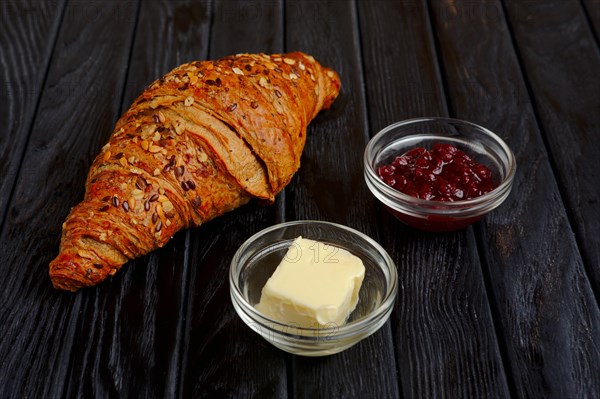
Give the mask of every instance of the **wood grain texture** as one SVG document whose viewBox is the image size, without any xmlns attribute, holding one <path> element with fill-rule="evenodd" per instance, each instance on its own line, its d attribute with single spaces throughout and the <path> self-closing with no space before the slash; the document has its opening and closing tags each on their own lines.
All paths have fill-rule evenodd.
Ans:
<svg viewBox="0 0 600 399">
<path fill-rule="evenodd" d="M 426 3 L 419 0 L 398 2 L 392 6 L 379 1 L 376 6 L 359 2 L 361 41 L 365 70 L 365 83 L 370 123 L 370 135 L 372 136 L 387 126 L 400 120 L 430 116 L 448 117 L 448 113 L 443 84 L 438 65 L 438 59 L 433 41 Z"/>
<path fill-rule="evenodd" d="M 76 329 L 84 294 L 64 294 L 53 289 L 48 276 L 48 263 L 57 253 L 62 223 L 71 206 L 82 197 L 86 173 L 95 153 L 110 132 L 112 123 L 117 116 L 118 104 L 123 85 L 134 21 L 127 16 L 135 15 L 136 1 L 110 2 L 104 6 L 76 1 L 68 4 L 60 31 L 30 139 L 15 189 L 14 200 L 10 205 L 6 222 L 0 236 L 0 278 L 3 282 L 0 305 L 0 324 L 3 330 L 0 336 L 0 397 L 62 397 L 65 393 L 64 389 L 76 334 L 88 333 Z"/>
<path fill-rule="evenodd" d="M 0 108 L 0 125 L 2 129 L 0 136 L 0 228 L 3 224 L 5 214 L 28 138 L 42 90 L 45 76 L 53 48 L 65 2 L 61 0 L 43 2 L 33 1 L 0 1 L 0 85 L 0 94 L 2 101 Z"/>
<path fill-rule="evenodd" d="M 184 397 L 281 397 L 287 395 L 286 354 L 265 341 L 242 322 L 231 305 L 229 289 L 229 264 L 236 249 L 253 234 L 274 223 L 274 210 L 270 208 L 258 208 L 248 205 L 211 222 L 192 232 L 192 249 L 190 258 L 193 266 L 191 277 L 190 303 L 187 355 L 183 370 L 184 377 L 182 393 Z"/>
<path fill-rule="evenodd" d="M 356 4 L 351 0 L 316 2 L 286 2 L 286 28 L 287 48 L 311 53 L 321 63 L 334 69 L 339 73 L 342 81 L 342 91 L 330 110 L 321 114 L 309 128 L 301 167 L 287 193 L 287 217 L 291 220 L 312 219 L 336 222 L 355 228 L 377 240 L 377 218 L 375 202 L 363 182 L 362 155 L 368 136 L 359 39 L 357 25 Z M 337 355 L 325 358 L 310 358 L 294 357 L 292 364 L 292 396 L 304 398 L 323 397 L 398 397 L 397 371 L 394 356 L 390 325 L 386 323 L 378 332 L 351 348 Z"/>
<path fill-rule="evenodd" d="M 396 262 L 402 287 L 392 319 L 395 347 L 403 398 L 440 397 L 509 397 L 509 389 L 495 332 L 474 235 L 472 229 L 446 234 L 421 233 L 398 222 L 380 207 L 383 223 L 383 243 Z M 425 2 L 397 2 L 393 6 L 383 3 L 367 4 L 362 2 L 359 8 L 368 108 L 373 134 L 390 124 L 404 119 L 426 116 L 447 116 L 443 87 Z"/>
<path fill-rule="evenodd" d="M 598 79 L 600 12 L 598 0 L 534 2 L 400 0 L 396 1 L 170 0 L 89 2 L 52 0 L 47 2 L 0 1 L 0 86 L 5 98 L 0 106 L 0 217 L 0 280 L 0 397 L 508 397 L 599 398 L 600 314 L 598 306 L 597 188 Z M 47 275 L 48 262 L 57 254 L 61 225 L 70 207 L 82 198 L 88 166 L 109 135 L 115 120 L 147 83 L 182 62 L 248 51 L 282 52 L 302 49 L 340 72 L 344 83 L 339 100 L 311 124 L 300 171 L 274 206 L 248 205 L 196 229 L 177 234 L 166 247 L 128 264 L 113 280 L 73 295 L 53 290 Z M 400 294 L 391 320 L 378 333 L 339 355 L 316 359 L 295 357 L 278 350 L 250 330 L 235 314 L 229 296 L 228 271 L 233 252 L 252 234 L 283 219 L 316 218 L 351 225 L 381 242 L 399 266 Z M 362 153 L 368 137 L 394 121 L 421 115 L 449 115 L 478 122 L 498 132 L 516 152 L 519 168 L 515 188 L 508 201 L 471 229 L 449 234 L 422 234 L 393 220 L 370 195 L 362 179 Z"/>
<path fill-rule="evenodd" d="M 215 59 L 238 53 L 272 53 L 284 51 L 282 34 L 283 28 L 283 3 L 279 0 L 222 0 L 215 3 L 210 51 L 210 58 Z"/>
<path fill-rule="evenodd" d="M 180 232 L 166 247 L 128 263 L 117 275 L 114 280 L 84 293 L 83 320 L 78 330 L 87 334 L 78 334 L 74 349 L 69 388 L 69 393 L 74 397 L 108 396 L 158 398 L 179 396 L 180 374 L 183 353 L 188 288 L 190 232 Z M 182 63 L 205 58 L 207 53 L 210 12 L 209 2 L 175 1 L 151 1 L 141 5 L 128 71 L 127 82 L 121 108 L 122 113 L 148 84 Z"/>
<path fill-rule="evenodd" d="M 486 126 L 504 138 L 515 153 L 519 168 L 512 194 L 504 204 L 486 217 L 479 232 L 481 239 L 485 269 L 492 292 L 492 307 L 498 313 L 501 330 L 515 392 L 520 397 L 584 397 L 600 391 L 598 376 L 600 313 L 584 269 L 548 159 L 507 26 L 500 2 L 470 3 L 454 3 L 434 2 L 432 9 L 452 106 L 457 116 Z"/>
<path fill-rule="evenodd" d="M 584 10 L 588 17 L 592 25 L 591 27 L 595 35 L 596 42 L 600 42 L 600 0 L 581 0 L 581 3 L 584 8 Z"/>
<path fill-rule="evenodd" d="M 186 355 L 182 370 L 182 397 L 225 397 L 236 398 L 259 397 L 285 397 L 288 391 L 287 382 L 286 354 L 269 344 L 244 324 L 237 315 L 231 303 L 228 278 L 230 262 L 237 249 L 249 236 L 277 222 L 281 203 L 266 207 L 253 202 L 210 222 L 191 232 L 190 262 L 191 266 L 188 319 L 186 334 Z M 257 52 L 274 53 L 283 51 L 282 1 L 245 1 L 230 0 L 216 2 L 212 17 L 212 22 L 209 59 L 242 52 Z"/>
<path fill-rule="evenodd" d="M 67 384 L 67 391 L 71 397 L 140 397 L 149 398 L 175 397 L 178 391 L 179 371 L 182 347 L 183 307 L 186 280 L 180 275 L 186 271 L 189 240 L 187 234 L 180 234 L 161 250 L 129 264 L 131 270 L 121 274 L 112 281 L 88 293 L 81 311 L 82 317 L 76 334 L 71 371 Z"/>
<path fill-rule="evenodd" d="M 558 1 L 538 3 L 507 2 L 506 6 L 514 33 L 518 51 L 525 67 L 525 75 L 532 89 L 535 108 L 543 133 L 548 144 L 548 150 L 554 162 L 554 168 L 565 204 L 578 240 L 579 247 L 597 294 L 600 295 L 600 208 L 600 185 L 592 183 L 600 177 L 600 161 L 589 162 L 600 159 L 600 142 L 597 135 L 600 131 L 600 89 L 600 52 L 581 7 L 577 2 Z M 539 20 L 546 21 L 542 25 Z"/>
</svg>

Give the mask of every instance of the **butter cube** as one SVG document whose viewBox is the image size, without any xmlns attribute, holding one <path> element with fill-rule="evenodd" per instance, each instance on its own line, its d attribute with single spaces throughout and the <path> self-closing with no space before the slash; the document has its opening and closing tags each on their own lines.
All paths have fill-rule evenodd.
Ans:
<svg viewBox="0 0 600 399">
<path fill-rule="evenodd" d="M 313 240 L 297 237 L 289 248 L 286 255 L 263 288 L 260 302 L 255 307 L 266 316 L 283 323 L 312 328 L 342 326 L 357 304 L 361 285 L 364 278 L 365 268 L 360 258 L 343 249 Z"/>
</svg>

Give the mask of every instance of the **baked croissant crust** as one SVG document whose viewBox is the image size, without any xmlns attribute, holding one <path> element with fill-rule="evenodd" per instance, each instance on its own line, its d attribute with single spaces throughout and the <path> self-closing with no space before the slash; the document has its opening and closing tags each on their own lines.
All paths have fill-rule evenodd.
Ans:
<svg viewBox="0 0 600 399">
<path fill-rule="evenodd" d="M 198 225 L 257 198 L 269 202 L 285 187 L 299 167 L 308 124 L 320 110 L 328 108 L 338 95 L 341 80 L 333 70 L 323 67 L 311 56 L 298 52 L 284 54 L 240 54 L 213 61 L 193 62 L 179 66 L 147 87 L 118 121 L 112 135 L 92 164 L 87 179 L 84 200 L 73 208 L 64 223 L 59 254 L 50 264 L 49 272 L 54 287 L 71 291 L 96 284 L 115 274 L 126 262 L 165 245 L 178 230 Z"/>
</svg>

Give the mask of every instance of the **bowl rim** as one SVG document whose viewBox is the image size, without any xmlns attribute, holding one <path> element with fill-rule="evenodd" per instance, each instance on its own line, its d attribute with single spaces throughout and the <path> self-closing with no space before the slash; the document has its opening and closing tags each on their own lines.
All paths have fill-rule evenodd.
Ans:
<svg viewBox="0 0 600 399">
<path fill-rule="evenodd" d="M 398 291 L 398 273 L 394 262 L 386 250 L 376 241 L 362 232 L 341 224 L 326 221 L 314 220 L 296 220 L 275 224 L 254 234 L 242 243 L 232 258 L 230 265 L 229 278 L 231 295 L 235 293 L 236 299 L 240 304 L 247 316 L 260 323 L 260 325 L 280 335 L 291 335 L 295 338 L 308 341 L 321 340 L 324 335 L 337 339 L 355 335 L 369 327 L 390 312 L 395 302 Z M 304 224 L 325 225 L 344 230 L 358 236 L 368 242 L 383 257 L 389 271 L 383 273 L 390 276 L 386 279 L 387 289 L 379 306 L 363 317 L 340 326 L 328 327 L 303 327 L 274 320 L 264 315 L 248 302 L 242 293 L 238 284 L 237 277 L 234 272 L 235 265 L 240 263 L 240 258 L 250 244 L 258 238 L 271 232 L 285 227 Z M 293 327 L 299 334 L 288 334 L 281 331 L 283 329 Z"/>
<path fill-rule="evenodd" d="M 399 121 L 385 127 L 369 140 L 363 154 L 364 172 L 368 183 L 372 183 L 378 191 L 383 191 L 387 197 L 392 197 L 409 205 L 416 206 L 433 207 L 426 212 L 434 214 L 445 215 L 449 212 L 456 211 L 460 212 L 474 206 L 483 205 L 495 201 L 498 197 L 502 197 L 512 185 L 516 171 L 516 158 L 509 146 L 497 134 L 482 126 L 465 120 L 443 117 L 420 117 Z M 372 165 L 372 159 L 368 156 L 373 152 L 373 148 L 385 134 L 395 129 L 406 125 L 431 121 L 460 124 L 477 129 L 489 136 L 503 149 L 508 161 L 508 173 L 498 186 L 491 191 L 475 198 L 457 201 L 441 201 L 420 199 L 401 192 L 385 184 L 378 175 Z M 398 210 L 394 203 L 385 203 Z M 436 136 L 433 132 L 426 136 Z M 407 137 L 419 136 L 418 133 Z"/>
</svg>

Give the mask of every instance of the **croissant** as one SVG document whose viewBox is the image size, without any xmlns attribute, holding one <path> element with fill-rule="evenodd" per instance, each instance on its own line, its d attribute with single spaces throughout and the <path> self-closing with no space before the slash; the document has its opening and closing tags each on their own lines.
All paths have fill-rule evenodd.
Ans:
<svg viewBox="0 0 600 399">
<path fill-rule="evenodd" d="M 70 211 L 63 226 L 59 254 L 49 265 L 50 278 L 55 288 L 71 291 L 96 284 L 115 274 L 126 262 L 165 245 L 177 231 L 203 223 L 247 203 L 253 197 L 272 204 L 276 194 L 283 189 L 300 166 L 300 157 L 305 143 L 307 126 L 320 110 L 328 108 L 337 97 L 340 87 L 339 77 L 333 70 L 323 67 L 310 55 L 295 52 L 286 54 L 240 54 L 213 61 L 193 62 L 181 65 L 149 85 L 117 122 L 109 141 L 94 160 L 87 177 L 84 199 Z"/>
</svg>

